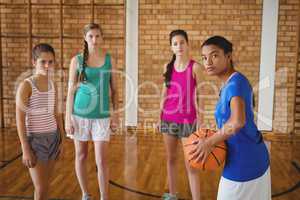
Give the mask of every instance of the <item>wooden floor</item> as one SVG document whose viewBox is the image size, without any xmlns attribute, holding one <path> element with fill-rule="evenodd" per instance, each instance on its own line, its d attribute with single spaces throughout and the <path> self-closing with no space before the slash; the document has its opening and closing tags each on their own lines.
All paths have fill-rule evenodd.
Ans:
<svg viewBox="0 0 300 200">
<path fill-rule="evenodd" d="M 149 133 L 139 132 L 138 134 L 128 133 L 124 133 L 112 136 L 110 146 L 110 196 L 112 200 L 145 200 L 158 199 L 167 188 L 165 154 L 161 135 L 154 133 Z M 271 136 L 265 137 L 270 141 L 271 151 L 271 165 L 272 189 L 273 199 L 277 200 L 300 200 L 300 137 L 298 136 L 293 138 L 284 136 L 280 137 Z M 0 133 L 0 199 L 32 199 L 33 188 L 28 171 L 22 164 L 20 155 L 21 151 L 15 130 L 5 130 Z M 80 199 L 80 189 L 76 179 L 74 168 L 74 149 L 72 141 L 67 139 L 64 144 L 64 154 L 55 167 L 55 171 L 51 183 L 51 199 Z M 216 199 L 217 188 L 221 170 L 214 172 L 200 172 L 201 188 L 201 192 L 202 200 L 212 200 Z M 96 170 L 93 153 L 93 148 L 90 144 L 90 150 L 88 166 L 89 176 L 89 189 L 95 200 L 98 199 L 99 194 L 97 189 Z M 179 187 L 179 195 L 181 199 L 191 199 L 183 163 L 183 156 L 180 152 L 178 175 Z"/>
</svg>

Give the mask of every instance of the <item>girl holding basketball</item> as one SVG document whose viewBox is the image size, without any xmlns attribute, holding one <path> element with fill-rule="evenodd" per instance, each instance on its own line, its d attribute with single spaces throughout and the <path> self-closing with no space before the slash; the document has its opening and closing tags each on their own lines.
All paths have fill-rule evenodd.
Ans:
<svg viewBox="0 0 300 200">
<path fill-rule="evenodd" d="M 197 129 L 197 122 L 201 124 L 203 119 L 202 112 L 200 112 L 203 106 L 197 97 L 199 93 L 197 86 L 200 82 L 201 77 L 200 65 L 189 57 L 188 34 L 183 30 L 175 30 L 170 33 L 169 38 L 170 43 L 173 54 L 171 61 L 169 63 L 164 65 L 164 82 L 161 105 L 162 105 L 161 115 L 159 120 L 160 130 L 163 134 L 167 157 L 167 176 L 169 189 L 169 193 L 163 194 L 163 199 L 168 200 L 176 200 L 177 198 L 176 182 L 177 166 L 177 154 L 178 144 L 180 141 L 184 143 L 188 136 Z M 200 185 L 198 173 L 195 169 L 190 168 L 187 162 L 185 164 L 188 175 L 189 182 L 193 200 L 200 200 Z"/>
<path fill-rule="evenodd" d="M 88 180 L 86 167 L 87 163 L 88 147 L 88 141 L 93 141 L 94 145 L 95 157 L 97 168 L 97 175 L 100 188 L 100 200 L 108 200 L 109 171 L 108 166 L 108 147 L 110 136 L 110 129 L 118 124 L 118 116 L 116 112 L 117 106 L 116 76 L 112 72 L 115 66 L 112 61 L 111 55 L 106 51 L 100 47 L 102 40 L 102 32 L 99 25 L 91 22 L 84 27 L 84 46 L 83 53 L 78 54 L 72 58 L 69 71 L 69 86 L 67 98 L 66 119 L 66 129 L 68 136 L 74 139 L 75 151 L 75 169 L 82 193 L 82 200 L 87 200 L 91 199 L 87 186 Z M 113 110 L 110 112 L 110 93 L 111 95 Z"/>
<path fill-rule="evenodd" d="M 62 114 L 59 110 L 57 89 L 50 77 L 55 67 L 55 54 L 54 49 L 48 44 L 42 43 L 35 46 L 32 51 L 32 62 L 35 69 L 35 74 L 21 82 L 16 93 L 16 122 L 18 134 L 22 149 L 22 160 L 24 165 L 28 168 L 34 187 L 34 200 L 44 200 L 48 199 L 48 193 L 50 178 L 56 161 L 60 153 L 61 143 L 64 132 L 62 118 Z"/>
<path fill-rule="evenodd" d="M 196 146 L 191 152 L 193 158 L 199 161 L 205 160 L 210 153 L 213 147 L 221 141 L 226 141 L 228 149 L 226 161 L 221 179 L 219 185 L 218 196 L 218 200 L 254 200 L 271 200 L 271 194 L 270 172 L 268 151 L 262 137 L 261 133 L 257 128 L 254 121 L 253 106 L 253 93 L 252 88 L 247 78 L 233 67 L 232 56 L 232 43 L 223 37 L 219 36 L 215 36 L 206 40 L 202 45 L 202 57 L 204 66 L 208 75 L 212 75 L 216 76 L 224 83 L 220 93 L 220 97 L 216 107 L 215 114 L 218 130 L 216 134 L 204 140 L 198 140 Z"/>
</svg>

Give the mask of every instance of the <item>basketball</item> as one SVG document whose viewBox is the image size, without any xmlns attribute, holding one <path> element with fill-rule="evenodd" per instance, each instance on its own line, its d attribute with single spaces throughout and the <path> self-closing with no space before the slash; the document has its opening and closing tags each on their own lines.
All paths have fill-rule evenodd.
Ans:
<svg viewBox="0 0 300 200">
<path fill-rule="evenodd" d="M 205 170 L 215 170 L 221 166 L 225 162 L 227 149 L 226 143 L 224 141 L 219 143 L 220 144 L 215 145 L 212 151 L 204 162 L 200 161 L 201 162 L 196 162 L 195 160 L 191 159 L 192 155 L 188 153 L 194 148 L 194 146 L 193 142 L 199 139 L 203 138 L 203 139 L 211 136 L 216 133 L 214 130 L 208 129 L 200 129 L 190 135 L 187 140 L 184 144 L 183 149 L 184 147 L 185 158 L 189 160 L 188 161 L 191 167 L 198 169 Z"/>
</svg>

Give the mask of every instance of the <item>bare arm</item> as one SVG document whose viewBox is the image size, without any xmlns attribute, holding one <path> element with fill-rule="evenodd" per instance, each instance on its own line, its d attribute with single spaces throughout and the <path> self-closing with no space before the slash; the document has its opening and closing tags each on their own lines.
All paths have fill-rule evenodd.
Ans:
<svg viewBox="0 0 300 200">
<path fill-rule="evenodd" d="M 223 125 L 222 129 L 218 130 L 217 133 L 207 139 L 202 141 L 198 141 L 198 143 L 195 148 L 191 153 L 194 154 L 192 158 L 197 158 L 198 161 L 203 160 L 201 159 L 205 160 L 211 151 L 213 146 L 219 143 L 220 142 L 225 140 L 232 136 L 236 133 L 242 128 L 243 128 L 246 122 L 245 105 L 244 100 L 240 97 L 234 97 L 231 99 L 230 106 L 231 113 L 230 117 L 227 122 Z"/>
<path fill-rule="evenodd" d="M 167 88 L 165 84 L 166 83 L 163 83 L 161 96 L 160 100 L 159 111 L 159 117 L 158 121 L 160 124 L 161 118 L 161 117 L 163 110 L 164 103 L 167 95 Z M 167 70 L 167 64 L 164 64 L 163 75 Z"/>
<path fill-rule="evenodd" d="M 29 99 L 31 95 L 31 88 L 30 84 L 26 81 L 23 81 L 19 86 L 17 91 L 16 98 L 16 118 L 17 130 L 23 152 L 30 148 L 27 140 L 25 122 L 25 114 L 28 105 Z"/>
<path fill-rule="evenodd" d="M 30 145 L 27 139 L 26 132 L 25 119 L 27 106 L 28 106 L 29 99 L 31 95 L 32 91 L 31 90 L 31 85 L 27 81 L 23 81 L 19 86 L 17 91 L 16 98 L 16 116 L 17 130 L 20 141 L 23 154 L 22 157 L 22 161 L 25 166 L 31 168 L 35 166 L 36 164 L 36 158 L 33 153 L 31 149 Z"/>
<path fill-rule="evenodd" d="M 215 145 L 218 143 L 227 139 L 236 133 L 242 128 L 243 128 L 246 122 L 245 105 L 244 100 L 240 97 L 233 97 L 230 103 L 231 115 L 227 122 L 223 125 L 222 129 L 218 130 L 217 134 L 216 134 L 212 137 L 211 137 L 207 140 L 212 144 L 210 145 Z"/>
<path fill-rule="evenodd" d="M 118 112 L 118 99 L 117 82 L 117 70 L 115 61 L 112 57 L 111 59 L 112 69 L 111 74 L 110 85 L 111 93 L 111 97 L 113 109 L 113 112 Z"/>
<path fill-rule="evenodd" d="M 202 80 L 204 76 L 201 69 L 201 66 L 196 61 L 193 66 L 193 73 L 196 80 L 196 103 L 197 111 L 198 125 L 201 127 L 203 125 L 204 121 L 204 102 L 200 97 L 200 96 L 202 93 L 200 85 Z"/>
<path fill-rule="evenodd" d="M 65 126 L 67 133 L 70 134 L 70 129 L 72 129 L 71 124 L 71 118 L 73 110 L 74 96 L 75 93 L 77 88 L 77 62 L 76 57 L 73 57 L 70 64 L 69 71 L 68 91 L 67 94 L 66 107 Z"/>
<path fill-rule="evenodd" d="M 120 124 L 118 110 L 118 99 L 117 82 L 117 71 L 116 64 L 113 58 L 111 58 L 112 69 L 111 74 L 110 84 L 111 96 L 112 104 L 113 108 L 112 113 L 110 124 L 110 127 L 113 132 L 115 132 L 119 126 Z"/>
<path fill-rule="evenodd" d="M 58 89 L 56 85 L 54 85 L 55 87 L 55 115 L 56 121 L 58 128 L 59 131 L 61 135 L 61 138 L 63 138 L 64 134 L 63 117 L 62 106 L 63 99 L 61 94 Z"/>
</svg>

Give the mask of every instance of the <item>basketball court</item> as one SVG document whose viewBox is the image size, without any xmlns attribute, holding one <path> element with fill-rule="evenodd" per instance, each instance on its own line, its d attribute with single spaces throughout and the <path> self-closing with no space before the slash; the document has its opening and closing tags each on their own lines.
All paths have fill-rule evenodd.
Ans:
<svg viewBox="0 0 300 200">
<path fill-rule="evenodd" d="M 162 67 L 171 57 L 168 40 L 168 35 L 171 30 L 181 28 L 188 32 L 190 39 L 191 56 L 199 61 L 200 55 L 200 44 L 210 35 L 224 35 L 232 40 L 236 52 L 234 56 L 238 70 L 247 75 L 254 89 L 255 105 L 255 118 L 269 149 L 271 162 L 272 200 L 300 200 L 300 38 L 300 2 L 296 0 L 184 0 L 180 1 L 160 0 L 6 0 L 0 0 L 0 126 L 0 200 L 33 199 L 34 188 L 27 169 L 22 163 L 22 152 L 16 129 L 15 110 L 15 95 L 17 84 L 34 72 L 31 63 L 31 49 L 37 43 L 46 42 L 54 46 L 56 53 L 57 67 L 54 78 L 59 85 L 59 91 L 64 113 L 67 88 L 69 66 L 71 57 L 82 50 L 82 29 L 85 24 L 92 21 L 100 24 L 104 32 L 104 40 L 103 47 L 109 50 L 116 61 L 118 77 L 118 84 L 121 125 L 117 131 L 112 134 L 109 147 L 109 194 L 111 200 L 149 200 L 160 199 L 168 189 L 166 165 L 166 154 L 162 135 L 154 128 L 158 115 L 160 91 L 163 82 Z M 74 165 L 74 145 L 71 139 L 65 137 L 62 153 L 56 165 L 50 184 L 50 200 L 76 200 L 81 198 L 81 191 L 76 177 Z M 203 85 L 205 108 L 205 123 L 211 126 L 215 125 L 213 113 L 221 84 L 212 78 L 204 77 L 205 81 Z M 201 194 L 202 200 L 213 200 L 217 198 L 218 185 L 222 170 L 222 166 L 215 171 L 200 170 Z M 185 170 L 182 146 L 178 150 L 178 198 L 184 200 L 192 199 Z M 88 161 L 88 187 L 93 198 L 99 197 L 99 191 L 92 143 L 90 143 Z"/>
</svg>

